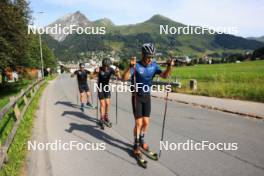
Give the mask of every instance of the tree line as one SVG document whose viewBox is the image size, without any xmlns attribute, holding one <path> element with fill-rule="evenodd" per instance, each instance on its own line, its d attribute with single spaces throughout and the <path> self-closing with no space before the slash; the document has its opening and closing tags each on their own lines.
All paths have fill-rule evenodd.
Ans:
<svg viewBox="0 0 264 176">
<path fill-rule="evenodd" d="M 0 71 L 3 79 L 5 75 L 5 69 L 9 67 L 10 68 L 14 69 L 18 66 L 26 67 L 39 68 L 41 67 L 40 54 L 39 39 L 38 35 L 28 34 L 28 25 L 32 22 L 31 11 L 27 0 L 1 0 L 0 3 L 0 66 Z M 49 48 L 45 42 L 42 42 L 43 58 L 44 63 L 44 67 L 51 67 L 51 68 L 56 66 L 56 59 L 54 55 L 53 56 L 53 51 Z"/>
</svg>

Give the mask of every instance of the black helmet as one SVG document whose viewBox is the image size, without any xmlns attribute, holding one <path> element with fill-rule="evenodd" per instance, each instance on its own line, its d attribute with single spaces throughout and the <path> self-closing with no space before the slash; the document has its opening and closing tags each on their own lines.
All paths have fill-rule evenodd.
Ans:
<svg viewBox="0 0 264 176">
<path fill-rule="evenodd" d="M 151 43 L 146 43 L 142 45 L 142 53 L 144 56 L 144 57 L 148 56 L 152 56 L 153 57 L 155 53 L 155 48 L 153 44 Z"/>
<path fill-rule="evenodd" d="M 79 63 L 79 67 L 82 68 L 83 67 L 84 69 L 85 65 L 83 63 Z"/>
<path fill-rule="evenodd" d="M 108 66 L 109 67 L 112 63 L 110 59 L 108 58 L 104 58 L 102 61 L 102 66 Z"/>
</svg>

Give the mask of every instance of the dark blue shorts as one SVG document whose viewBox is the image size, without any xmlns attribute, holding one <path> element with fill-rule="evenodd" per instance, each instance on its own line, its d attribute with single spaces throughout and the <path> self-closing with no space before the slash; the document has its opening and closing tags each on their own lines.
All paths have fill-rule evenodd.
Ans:
<svg viewBox="0 0 264 176">
<path fill-rule="evenodd" d="M 89 87 L 88 84 L 80 84 L 79 87 L 79 91 L 80 93 L 87 92 L 89 91 Z"/>
<path fill-rule="evenodd" d="M 144 96 L 137 95 L 137 96 L 132 95 L 132 104 L 133 112 L 135 119 L 137 119 L 143 117 L 150 117 L 151 109 L 151 99 L 150 95 Z"/>
<path fill-rule="evenodd" d="M 99 100 L 106 99 L 110 99 L 111 97 L 111 92 L 109 91 L 104 92 L 106 91 L 101 91 L 103 92 L 98 92 L 98 96 Z"/>
</svg>

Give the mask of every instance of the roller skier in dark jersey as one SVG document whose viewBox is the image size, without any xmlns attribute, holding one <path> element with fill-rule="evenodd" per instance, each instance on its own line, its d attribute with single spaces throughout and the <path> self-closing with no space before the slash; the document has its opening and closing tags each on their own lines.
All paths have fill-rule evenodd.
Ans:
<svg viewBox="0 0 264 176">
<path fill-rule="evenodd" d="M 108 58 L 104 58 L 102 61 L 102 67 L 100 67 L 96 68 L 94 73 L 93 75 L 98 77 L 98 83 L 97 81 L 98 87 L 101 89 L 98 89 L 98 96 L 100 103 L 100 118 L 99 125 L 101 126 L 105 124 L 109 127 L 111 127 L 111 124 L 109 116 L 110 108 L 111 89 L 107 89 L 109 88 L 109 82 L 112 75 L 116 76 L 119 79 L 121 79 L 120 72 L 119 74 L 119 69 L 116 67 L 115 69 L 111 67 L 112 63 L 110 59 Z"/>
<path fill-rule="evenodd" d="M 77 69 L 71 76 L 72 77 L 77 76 L 78 87 L 80 95 L 81 108 L 81 111 L 84 111 L 84 106 L 85 104 L 90 107 L 92 107 L 92 105 L 90 101 L 91 96 L 91 92 L 90 92 L 87 80 L 89 74 L 91 74 L 91 72 L 85 69 L 85 65 L 82 63 L 80 63 L 79 66 L 80 67 L 78 71 Z"/>
</svg>

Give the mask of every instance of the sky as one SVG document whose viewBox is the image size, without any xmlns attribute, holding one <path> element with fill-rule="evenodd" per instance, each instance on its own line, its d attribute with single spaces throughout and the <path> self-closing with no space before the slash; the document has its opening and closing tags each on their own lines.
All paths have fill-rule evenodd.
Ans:
<svg viewBox="0 0 264 176">
<path fill-rule="evenodd" d="M 178 22 L 189 25 L 220 27 L 224 27 L 229 28 L 234 27 L 238 29 L 238 33 L 237 35 L 245 37 L 256 37 L 264 35 L 264 0 L 143 0 L 66 0 L 29 0 L 35 25 L 40 26 L 45 26 L 68 13 L 72 13 L 79 11 L 85 15 L 91 21 L 106 17 L 112 20 L 113 23 L 117 25 L 133 24 L 145 21 L 155 14 L 160 14 Z M 45 13 L 39 14 L 40 10 Z"/>
</svg>

